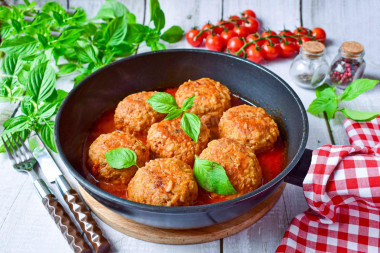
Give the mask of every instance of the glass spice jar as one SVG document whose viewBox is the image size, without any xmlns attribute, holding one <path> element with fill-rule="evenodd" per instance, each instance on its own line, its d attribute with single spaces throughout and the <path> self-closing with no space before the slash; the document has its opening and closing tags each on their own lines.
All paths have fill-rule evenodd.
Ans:
<svg viewBox="0 0 380 253">
<path fill-rule="evenodd" d="M 351 41 L 346 41 L 340 47 L 337 55 L 334 59 L 330 67 L 330 71 L 329 72 L 331 84 L 336 86 L 339 88 L 344 89 L 353 81 L 357 79 L 362 77 L 366 64 L 363 58 L 364 54 L 364 48 L 362 44 L 357 42 Z"/>
<path fill-rule="evenodd" d="M 299 54 L 293 61 L 290 67 L 290 75 L 297 85 L 303 88 L 314 89 L 321 85 L 322 85 L 328 74 L 329 65 L 326 59 L 325 54 L 325 46 L 321 42 L 313 41 L 309 41 L 304 43 L 300 50 Z"/>
</svg>

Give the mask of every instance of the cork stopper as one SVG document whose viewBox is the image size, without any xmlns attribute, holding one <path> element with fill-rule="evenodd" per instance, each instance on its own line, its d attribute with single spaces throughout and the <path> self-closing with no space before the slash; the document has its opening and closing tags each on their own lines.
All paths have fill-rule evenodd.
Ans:
<svg viewBox="0 0 380 253">
<path fill-rule="evenodd" d="M 303 44 L 303 50 L 307 52 L 307 53 L 316 54 L 320 54 L 324 52 L 325 48 L 324 44 L 320 42 L 314 41 L 308 41 Z"/>
<path fill-rule="evenodd" d="M 362 44 L 358 42 L 352 41 L 347 41 L 343 43 L 341 47 L 343 51 L 344 52 L 348 54 L 354 55 L 361 54 L 363 52 L 364 48 Z"/>
</svg>

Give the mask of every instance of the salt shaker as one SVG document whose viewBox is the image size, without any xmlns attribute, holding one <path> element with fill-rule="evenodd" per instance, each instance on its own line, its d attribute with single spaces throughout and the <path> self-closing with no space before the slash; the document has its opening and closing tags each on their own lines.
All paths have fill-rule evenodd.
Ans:
<svg viewBox="0 0 380 253">
<path fill-rule="evenodd" d="M 325 54 L 325 46 L 321 42 L 313 41 L 305 42 L 301 48 L 299 55 L 294 59 L 290 67 L 290 75 L 295 83 L 303 88 L 314 89 L 323 84 L 328 74 L 329 65 L 326 59 Z"/>
<path fill-rule="evenodd" d="M 363 58 L 365 53 L 363 45 L 357 42 L 351 41 L 346 41 L 340 47 L 337 55 L 334 59 L 330 67 L 329 75 L 331 83 L 339 88 L 344 89 L 353 81 L 357 79 L 362 77 L 366 64 Z"/>
</svg>

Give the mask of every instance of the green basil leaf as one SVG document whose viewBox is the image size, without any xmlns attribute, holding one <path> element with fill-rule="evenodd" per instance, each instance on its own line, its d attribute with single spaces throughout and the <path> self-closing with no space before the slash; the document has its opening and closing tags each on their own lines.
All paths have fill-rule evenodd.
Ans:
<svg viewBox="0 0 380 253">
<path fill-rule="evenodd" d="M 27 128 L 28 126 L 28 117 L 24 115 L 20 115 L 16 117 L 13 117 L 5 121 L 3 125 L 5 129 L 4 132 L 9 133 L 11 133 L 21 131 Z"/>
<path fill-rule="evenodd" d="M 65 91 L 60 89 L 56 89 L 49 98 L 44 101 L 51 104 L 57 105 L 57 110 L 65 98 L 68 94 L 69 93 Z"/>
<path fill-rule="evenodd" d="M 318 97 L 308 106 L 310 107 L 306 110 L 310 113 L 316 115 L 325 111 L 329 120 L 330 119 L 334 116 L 334 114 L 338 106 L 338 102 L 336 98 Z"/>
<path fill-rule="evenodd" d="M 44 49 L 46 49 L 50 47 L 48 43 L 48 41 L 45 36 L 41 35 L 42 34 L 37 34 L 37 38 L 40 43 Z"/>
<path fill-rule="evenodd" d="M 184 103 L 182 105 L 182 110 L 185 111 L 189 109 L 193 106 L 193 102 L 194 102 L 195 95 L 194 95 L 189 98 L 185 99 Z"/>
<path fill-rule="evenodd" d="M 35 16 L 35 20 L 32 23 L 33 26 L 36 27 L 41 25 L 45 25 L 51 22 L 53 19 L 49 14 L 42 12 L 40 13 L 39 13 Z"/>
<path fill-rule="evenodd" d="M 11 10 L 7 7 L 3 6 L 0 6 L 0 20 L 5 21 L 5 20 L 9 20 L 11 18 L 12 14 Z"/>
<path fill-rule="evenodd" d="M 172 26 L 166 31 L 162 34 L 160 38 L 165 41 L 170 43 L 174 43 L 180 41 L 184 33 L 184 32 L 181 27 L 177 26 Z"/>
<path fill-rule="evenodd" d="M 15 55 L 6 55 L 3 60 L 2 63 L 1 67 L 5 74 L 12 75 L 16 76 L 23 68 L 23 64 L 26 63 L 19 57 Z"/>
<path fill-rule="evenodd" d="M 365 78 L 361 79 L 358 79 L 349 84 L 346 88 L 342 95 L 338 96 L 340 100 L 349 101 L 354 99 L 363 93 L 375 87 L 379 81 L 380 80 L 363 79 Z"/>
<path fill-rule="evenodd" d="M 151 96 L 147 101 L 155 111 L 162 113 L 169 113 L 174 110 L 179 109 L 180 109 L 175 100 L 174 97 L 167 93 L 163 92 L 158 92 Z"/>
<path fill-rule="evenodd" d="M 69 74 L 75 71 L 77 68 L 76 64 L 72 63 L 67 63 L 69 64 L 64 64 L 58 65 L 59 71 L 57 73 L 58 75 L 62 75 Z"/>
<path fill-rule="evenodd" d="M 7 38 L 11 35 L 12 27 L 10 24 L 6 23 L 2 23 L 2 25 L 0 27 L 0 34 L 3 40 L 9 39 Z"/>
<path fill-rule="evenodd" d="M 198 140 L 198 137 L 200 132 L 201 124 L 200 120 L 198 116 L 192 113 L 184 112 L 184 113 L 181 120 L 181 126 L 185 133 L 195 142 L 199 141 Z"/>
<path fill-rule="evenodd" d="M 112 58 L 113 56 L 113 55 L 117 57 L 125 57 L 131 55 L 135 52 L 136 48 L 135 46 L 124 41 L 124 42 L 121 43 L 112 47 L 111 50 L 113 53 Z"/>
<path fill-rule="evenodd" d="M 81 28 L 73 27 L 69 27 L 63 30 L 61 35 L 57 40 L 57 41 L 60 45 L 71 46 L 72 46 L 72 44 L 78 40 L 81 35 L 83 31 Z"/>
<path fill-rule="evenodd" d="M 25 101 L 21 103 L 21 111 L 26 115 L 32 115 L 34 113 L 34 109 L 35 109 L 33 105 L 33 104 L 28 101 Z"/>
<path fill-rule="evenodd" d="M 351 110 L 347 108 L 343 108 L 341 111 L 346 117 L 351 119 L 355 121 L 359 121 L 364 122 L 369 121 L 375 118 L 380 115 L 380 113 L 370 112 L 365 112 L 361 111 Z"/>
<path fill-rule="evenodd" d="M 30 72 L 27 85 L 27 91 L 33 98 L 37 102 L 42 101 L 48 98 L 53 92 L 55 88 L 56 76 L 54 71 L 52 67 L 48 64 L 46 65 L 40 65 L 36 67 Z"/>
<path fill-rule="evenodd" d="M 129 13 L 128 9 L 121 3 L 115 0 L 107 0 L 101 7 L 98 13 L 94 19 L 112 19 L 117 17 L 121 17 Z"/>
<path fill-rule="evenodd" d="M 238 192 L 234 188 L 229 180 L 225 170 L 221 165 L 216 162 L 198 158 L 199 157 L 195 156 L 194 168 L 193 171 L 194 175 L 197 180 L 199 185 L 204 189 L 209 192 L 213 192 L 218 194 L 225 195 L 235 194 Z"/>
<path fill-rule="evenodd" d="M 335 91 L 336 87 L 328 85 L 329 84 L 325 83 L 324 84 L 316 89 L 316 95 L 317 97 L 336 98 L 337 96 Z"/>
<path fill-rule="evenodd" d="M 96 52 L 95 51 L 94 46 L 87 42 L 82 41 L 78 41 L 77 43 L 78 45 L 75 49 L 74 54 L 75 52 L 78 58 L 81 62 L 86 63 L 94 62 L 94 63 L 98 61 Z"/>
<path fill-rule="evenodd" d="M 50 13 L 54 11 L 55 12 L 59 13 L 63 14 L 61 13 L 66 13 L 65 9 L 58 3 L 56 2 L 47 2 L 42 8 L 42 12 Z"/>
<path fill-rule="evenodd" d="M 124 39 L 127 33 L 127 22 L 126 18 L 123 16 L 114 19 L 108 24 L 105 30 L 104 35 L 105 41 L 107 42 L 107 46 L 114 46 L 120 44 Z"/>
<path fill-rule="evenodd" d="M 22 29 L 21 25 L 17 20 L 13 19 L 11 19 L 11 24 L 13 27 L 17 32 L 18 33 L 20 33 Z"/>
<path fill-rule="evenodd" d="M 162 10 L 158 1 L 159 0 L 150 0 L 150 21 L 154 21 L 153 22 L 155 26 L 156 30 L 160 31 L 164 28 L 165 24 L 165 16 Z"/>
<path fill-rule="evenodd" d="M 128 24 L 132 24 L 136 23 L 136 17 L 133 13 L 129 13 L 127 17 Z"/>
<path fill-rule="evenodd" d="M 48 119 L 55 113 L 57 108 L 57 104 L 55 104 L 45 103 L 44 105 L 39 108 L 38 115 L 41 117 L 39 118 Z"/>
<path fill-rule="evenodd" d="M 3 41 L 0 47 L 0 50 L 4 51 L 5 53 L 10 54 L 28 55 L 32 54 L 36 51 L 38 42 L 36 39 L 30 36 L 23 36 L 21 37 L 17 37 L 9 39 Z"/>
<path fill-rule="evenodd" d="M 43 142 L 53 151 L 57 153 L 56 144 L 55 146 L 54 129 L 54 121 L 50 121 L 52 120 L 48 121 L 44 124 L 42 126 L 40 132 L 40 136 Z"/>
<path fill-rule="evenodd" d="M 56 21 L 58 25 L 58 26 L 62 26 L 64 25 L 64 21 L 63 21 L 64 19 L 63 14 L 62 16 L 59 12 L 53 11 L 52 10 L 52 15 L 53 17 Z"/>
<path fill-rule="evenodd" d="M 172 120 L 181 116 L 183 111 L 180 109 L 175 109 L 171 111 L 165 118 L 165 120 Z"/>
<path fill-rule="evenodd" d="M 87 15 L 83 8 L 75 8 L 76 12 L 72 15 L 71 19 L 69 19 L 69 24 L 76 24 L 86 22 Z"/>
<path fill-rule="evenodd" d="M 128 168 L 134 165 L 138 166 L 137 165 L 137 157 L 134 151 L 130 149 L 126 148 L 116 148 L 105 153 L 106 160 L 109 165 L 113 168 L 118 169 L 123 169 Z"/>
<path fill-rule="evenodd" d="M 146 26 L 139 24 L 135 23 L 137 24 L 128 24 L 128 28 L 127 34 L 125 38 L 125 41 L 129 43 L 134 43 L 138 44 L 142 42 L 146 39 L 150 32 L 150 28 Z"/>
</svg>

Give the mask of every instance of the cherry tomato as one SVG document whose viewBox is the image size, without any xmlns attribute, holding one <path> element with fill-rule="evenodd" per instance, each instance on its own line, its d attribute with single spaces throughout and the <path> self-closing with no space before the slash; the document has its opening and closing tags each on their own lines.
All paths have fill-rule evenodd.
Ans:
<svg viewBox="0 0 380 253">
<path fill-rule="evenodd" d="M 195 47 L 200 47 L 203 41 L 203 36 L 199 36 L 195 41 L 194 39 L 200 32 L 200 31 L 196 29 L 192 29 L 188 31 L 186 35 L 186 39 L 189 44 Z"/>
<path fill-rule="evenodd" d="M 249 18 L 248 16 L 247 21 L 244 22 L 243 25 L 248 28 L 250 34 L 255 33 L 259 30 L 259 26 L 260 26 L 258 21 L 257 20 L 257 19 L 250 17 Z"/>
<path fill-rule="evenodd" d="M 240 17 L 235 15 L 234 15 L 232 16 L 231 16 L 227 19 L 230 20 L 240 19 Z M 239 21 L 234 21 L 235 24 L 241 25 L 243 22 L 243 20 L 237 20 Z"/>
<path fill-rule="evenodd" d="M 250 45 L 246 48 L 247 58 L 248 59 L 254 62 L 258 63 L 262 61 L 263 57 L 263 51 L 261 50 L 257 50 L 256 46 L 253 44 L 251 45 Z"/>
<path fill-rule="evenodd" d="M 326 38 L 326 34 L 324 30 L 321 28 L 317 27 L 313 29 L 312 30 L 311 35 L 318 41 L 322 42 L 323 43 L 324 43 Z"/>
<path fill-rule="evenodd" d="M 268 60 L 272 60 L 276 59 L 279 55 L 279 50 L 277 46 L 271 46 L 268 44 L 264 44 L 262 48 L 263 51 L 263 55 L 264 59 Z"/>
<path fill-rule="evenodd" d="M 293 33 L 296 35 L 305 35 L 309 34 L 309 30 L 307 28 L 301 27 L 299 27 L 295 29 Z"/>
<path fill-rule="evenodd" d="M 230 39 L 227 44 L 227 49 L 233 52 L 237 52 L 244 44 L 244 42 L 241 38 L 237 37 L 234 37 Z"/>
<path fill-rule="evenodd" d="M 249 29 L 247 27 L 243 26 L 235 26 L 233 30 L 236 34 L 236 35 L 240 37 L 244 37 L 248 36 L 249 32 Z"/>
<path fill-rule="evenodd" d="M 256 18 L 256 16 L 255 12 L 249 9 L 245 10 L 242 14 L 242 17 L 251 17 Z"/>
<path fill-rule="evenodd" d="M 294 55 L 296 51 L 295 47 L 293 43 L 289 43 L 281 42 L 279 45 L 280 51 L 280 55 L 285 58 L 289 58 L 293 56 Z"/>
<path fill-rule="evenodd" d="M 257 33 L 255 34 L 251 34 L 246 37 L 246 41 L 249 42 L 251 42 L 255 40 L 260 38 L 260 37 Z M 264 44 L 265 40 L 260 40 L 256 42 L 258 46 L 260 46 Z"/>
<path fill-rule="evenodd" d="M 213 51 L 221 51 L 223 47 L 223 42 L 220 36 L 218 35 L 212 35 L 212 34 L 207 36 L 205 42 L 205 46 L 209 49 Z"/>
<path fill-rule="evenodd" d="M 264 37 L 272 35 L 277 35 L 276 32 L 269 30 L 265 31 L 261 34 L 261 37 Z M 273 37 L 275 38 L 269 38 L 273 43 L 277 43 L 279 42 L 279 38 Z"/>
<path fill-rule="evenodd" d="M 223 25 L 226 29 L 231 30 L 234 28 L 234 23 L 227 23 L 223 24 Z M 220 21 L 216 24 L 219 25 L 223 23 L 223 22 L 227 22 L 223 20 Z"/>
<path fill-rule="evenodd" d="M 290 31 L 288 30 L 284 30 L 280 32 L 279 34 L 280 36 L 284 35 L 293 36 L 295 35 Z M 287 41 L 295 43 L 297 40 L 298 39 L 287 37 L 286 38 Z"/>
<path fill-rule="evenodd" d="M 231 30 L 226 30 L 228 31 L 223 31 L 220 35 L 220 36 L 222 39 L 224 47 L 227 47 L 227 44 L 230 39 L 236 36 L 235 32 L 234 32 Z"/>
<path fill-rule="evenodd" d="M 202 30 L 204 30 L 208 29 L 212 27 L 212 24 L 208 23 L 208 24 L 203 25 Z M 207 36 L 212 34 L 212 30 L 209 30 L 203 33 L 203 37 L 206 38 Z"/>
<path fill-rule="evenodd" d="M 299 39 L 295 44 L 295 47 L 297 51 L 299 51 L 303 43 L 308 42 L 306 41 L 311 41 L 312 39 L 308 37 L 304 36 L 302 36 L 301 39 L 300 37 L 301 43 L 299 43 Z"/>
</svg>

